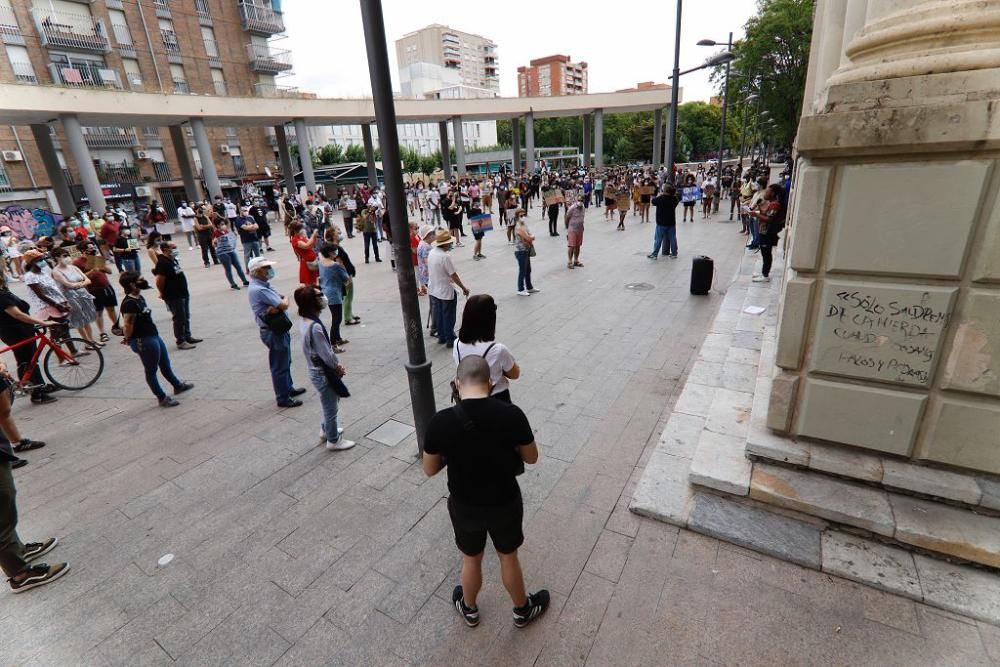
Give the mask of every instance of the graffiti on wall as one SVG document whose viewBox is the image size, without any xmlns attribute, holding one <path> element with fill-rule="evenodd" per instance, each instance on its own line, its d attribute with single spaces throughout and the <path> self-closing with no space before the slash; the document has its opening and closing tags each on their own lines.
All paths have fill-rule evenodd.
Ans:
<svg viewBox="0 0 1000 667">
<path fill-rule="evenodd" d="M 24 240 L 33 240 L 43 236 L 52 236 L 57 227 L 63 220 L 63 215 L 44 209 L 36 208 L 30 210 L 18 205 L 12 205 L 0 210 L 0 225 L 5 225 L 10 227 L 17 238 Z"/>
</svg>

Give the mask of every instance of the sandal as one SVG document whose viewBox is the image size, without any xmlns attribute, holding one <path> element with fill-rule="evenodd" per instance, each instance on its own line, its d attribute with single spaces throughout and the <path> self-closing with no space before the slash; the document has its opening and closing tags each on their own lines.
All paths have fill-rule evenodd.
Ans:
<svg viewBox="0 0 1000 667">
<path fill-rule="evenodd" d="M 582 267 L 585 265 L 579 262 L 575 262 L 574 265 L 576 267 Z"/>
<path fill-rule="evenodd" d="M 361 318 L 357 316 L 356 316 L 352 318 L 352 322 L 355 323 L 359 323 L 361 320 Z"/>
<path fill-rule="evenodd" d="M 108 342 L 110 339 L 109 335 L 106 333 L 101 333 L 100 336 L 100 342 Z"/>
<path fill-rule="evenodd" d="M 335 341 L 334 345 L 342 346 L 349 343 L 350 341 L 345 339 L 342 339 Z"/>
</svg>

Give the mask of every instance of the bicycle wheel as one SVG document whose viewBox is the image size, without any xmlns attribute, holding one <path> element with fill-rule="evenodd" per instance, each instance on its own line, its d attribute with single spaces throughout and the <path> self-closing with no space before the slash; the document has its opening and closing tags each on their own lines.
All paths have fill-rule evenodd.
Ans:
<svg viewBox="0 0 1000 667">
<path fill-rule="evenodd" d="M 54 386 L 67 390 L 82 390 L 94 384 L 100 377 L 104 368 L 104 361 L 102 351 L 81 338 L 72 337 L 52 342 L 74 359 L 65 363 L 52 348 L 47 349 L 43 362 L 43 367 L 46 375 Z"/>
</svg>

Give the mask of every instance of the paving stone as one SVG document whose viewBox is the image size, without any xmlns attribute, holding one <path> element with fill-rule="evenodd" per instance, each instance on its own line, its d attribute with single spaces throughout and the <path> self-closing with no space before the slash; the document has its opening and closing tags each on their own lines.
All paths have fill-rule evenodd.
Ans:
<svg viewBox="0 0 1000 667">
<path fill-rule="evenodd" d="M 886 492 L 858 485 L 817 474 L 759 463 L 754 466 L 750 490 L 750 498 L 832 521 L 860 528 L 891 537 L 896 529 Z"/>
<path fill-rule="evenodd" d="M 997 573 L 967 566 L 957 565 L 916 553 L 914 559 L 920 579 L 925 603 L 996 625 L 1000 625 L 1000 577 Z"/>
<path fill-rule="evenodd" d="M 1000 480 L 984 477 L 976 478 L 982 492 L 982 497 L 980 501 L 980 505 L 987 508 L 995 510 L 1000 510 Z"/>
<path fill-rule="evenodd" d="M 791 438 L 778 435 L 772 432 L 765 426 L 757 427 L 756 424 L 752 424 L 747 436 L 745 449 L 746 453 L 757 457 L 790 464 L 804 466 L 808 464 L 810 456 L 810 445 L 799 442 Z"/>
<path fill-rule="evenodd" d="M 882 481 L 883 475 L 883 460 L 879 457 L 867 454 L 845 447 L 815 443 L 810 443 L 808 467 L 820 471 L 852 478 L 857 480 L 877 483 Z"/>
<path fill-rule="evenodd" d="M 682 413 L 675 411 L 671 416 L 663 430 L 657 447 L 657 451 L 684 458 L 692 458 L 697 447 L 698 440 L 705 424 L 705 418 Z"/>
<path fill-rule="evenodd" d="M 871 588 L 866 587 L 861 592 L 864 603 L 864 618 L 920 637 L 921 631 L 916 611 L 917 605 L 913 600 Z"/>
<path fill-rule="evenodd" d="M 749 491 L 751 473 L 753 464 L 745 456 L 745 441 L 740 438 L 718 434 L 707 430 L 702 432 L 691 465 L 688 478 L 691 483 L 696 484 L 734 495 L 745 496 Z"/>
<path fill-rule="evenodd" d="M 687 526 L 692 497 L 688 476 L 691 460 L 655 451 L 650 458 L 637 486 L 629 507 L 632 512 L 680 526 Z"/>
<path fill-rule="evenodd" d="M 390 419 L 365 436 L 387 446 L 393 447 L 401 442 L 414 432 L 414 427 L 392 419 Z"/>
<path fill-rule="evenodd" d="M 717 387 L 709 386 L 696 383 L 689 380 L 685 383 L 684 388 L 681 394 L 678 398 L 674 406 L 674 412 L 703 417 L 707 417 L 712 400 Z"/>
<path fill-rule="evenodd" d="M 689 521 L 689 529 L 814 569 L 821 568 L 820 531 L 816 526 L 758 508 L 710 494 L 696 493 Z"/>
<path fill-rule="evenodd" d="M 624 567 L 633 539 L 605 529 L 601 534 L 585 566 L 586 571 L 604 578 L 612 582 L 617 582 Z"/>
<path fill-rule="evenodd" d="M 896 520 L 895 539 L 921 548 L 993 567 L 1000 567 L 1000 518 L 976 514 L 972 511 L 926 500 L 891 493 L 889 497 Z"/>
<path fill-rule="evenodd" d="M 726 389 L 719 389 L 714 396 L 706 423 L 706 429 L 720 434 L 746 438 L 748 432 L 753 398 L 753 394 L 748 392 L 739 392 Z"/>
<path fill-rule="evenodd" d="M 826 572 L 917 600 L 922 598 L 920 585 L 912 554 L 905 550 L 875 542 L 865 538 L 827 529 L 822 535 L 822 570 Z"/>
<path fill-rule="evenodd" d="M 882 482 L 885 486 L 897 488 L 913 492 L 957 501 L 972 505 L 978 505 L 983 494 L 974 477 L 887 458 L 883 462 L 884 472 Z"/>
</svg>

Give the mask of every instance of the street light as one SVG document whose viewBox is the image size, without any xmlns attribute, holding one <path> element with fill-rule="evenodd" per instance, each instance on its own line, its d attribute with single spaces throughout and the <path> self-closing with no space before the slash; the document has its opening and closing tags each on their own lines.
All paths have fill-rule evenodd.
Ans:
<svg viewBox="0 0 1000 667">
<path fill-rule="evenodd" d="M 400 266 L 407 268 L 410 255 L 408 222 L 402 174 L 396 119 L 381 0 L 360 0 L 363 25 L 376 120 L 382 152 L 384 177 L 392 236 L 393 251 Z M 419 451 L 423 452 L 423 440 L 429 423 L 435 412 L 434 388 L 431 373 L 431 363 L 426 357 L 419 303 L 416 294 L 416 282 L 414 271 L 401 269 L 396 274 L 402 309 L 409 362 L 405 364 Z"/>
<path fill-rule="evenodd" d="M 719 144 L 717 178 L 721 189 L 721 184 L 723 165 L 723 155 L 725 148 L 725 138 L 727 115 L 728 92 L 731 58 L 726 64 L 725 76 L 723 90 L 721 113 L 720 144 Z M 718 46 L 721 44 L 714 40 L 708 39 L 703 39 L 696 42 L 700 46 Z M 730 31 L 726 45 L 727 49 L 726 53 L 732 55 L 732 41 L 733 33 Z"/>
</svg>

